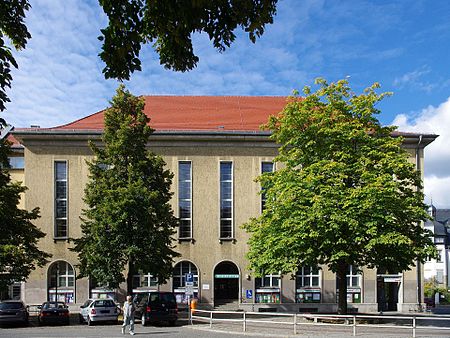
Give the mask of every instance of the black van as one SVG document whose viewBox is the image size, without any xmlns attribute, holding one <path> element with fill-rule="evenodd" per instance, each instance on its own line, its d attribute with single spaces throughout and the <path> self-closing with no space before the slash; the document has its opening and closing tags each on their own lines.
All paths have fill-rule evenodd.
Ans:
<svg viewBox="0 0 450 338">
<path fill-rule="evenodd" d="M 171 292 L 149 291 L 147 292 L 141 292 L 134 295 L 133 301 L 136 307 L 135 314 L 135 318 L 140 319 L 143 326 L 145 326 L 149 323 L 162 322 L 168 322 L 171 326 L 175 325 L 178 318 L 178 310 L 175 295 Z"/>
</svg>

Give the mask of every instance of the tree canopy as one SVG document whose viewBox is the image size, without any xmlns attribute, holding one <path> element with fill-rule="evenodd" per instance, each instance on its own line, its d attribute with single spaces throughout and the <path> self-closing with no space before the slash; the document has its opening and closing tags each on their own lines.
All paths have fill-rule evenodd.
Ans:
<svg viewBox="0 0 450 338">
<path fill-rule="evenodd" d="M 9 285 L 14 282 L 24 281 L 35 268 L 36 265 L 41 267 L 47 263 L 47 259 L 50 255 L 38 249 L 37 242 L 46 235 L 31 222 L 39 217 L 39 209 L 35 207 L 32 211 L 28 211 L 18 208 L 22 192 L 26 192 L 26 187 L 22 186 L 20 182 L 11 182 L 9 171 L 8 155 L 10 154 L 10 145 L 6 138 L 0 138 L 0 249 L 0 291 L 4 290 Z"/>
<path fill-rule="evenodd" d="M 27 0 L 11 0 L 9 1 L 1 1 L 0 4 L 0 111 L 5 110 L 5 103 L 10 101 L 6 93 L 6 88 L 10 88 L 12 79 L 11 72 L 11 66 L 18 68 L 18 65 L 11 52 L 11 48 L 6 45 L 5 37 L 7 37 L 15 48 L 19 50 L 25 48 L 27 41 L 31 36 L 24 23 L 25 13 L 31 6 Z M 0 118 L 0 125 L 5 124 L 4 119 Z"/>
<path fill-rule="evenodd" d="M 391 136 L 396 127 L 383 127 L 375 116 L 380 112 L 375 105 L 388 94 L 376 94 L 379 84 L 374 84 L 359 95 L 354 94 L 345 79 L 329 85 L 324 79 L 318 79 L 319 89 L 313 93 L 309 87 L 304 88 L 304 98 L 295 93 L 280 114 L 271 117 L 265 128 L 271 131 L 271 139 L 280 145 L 279 154 L 274 161 L 281 163 L 281 168 L 273 173 L 266 173 L 258 178 L 266 197 L 266 207 L 260 216 L 252 219 L 243 226 L 250 234 L 248 257 L 251 269 L 258 275 L 263 271 L 270 272 L 293 273 L 301 266 L 326 265 L 337 274 L 340 295 L 346 295 L 346 275 L 348 266 L 378 268 L 395 273 L 411 268 L 416 260 L 424 261 L 428 255 L 432 256 L 436 253 L 429 234 L 420 223 L 428 218 L 425 205 L 420 174 L 408 160 L 408 153 L 401 147 L 403 138 Z M 339 312 L 345 314 L 347 307 L 345 297 L 339 297 Z"/>
<path fill-rule="evenodd" d="M 106 78 L 116 78 L 120 80 L 128 80 L 133 72 L 142 68 L 139 55 L 142 44 L 152 43 L 155 50 L 159 55 L 161 64 L 166 68 L 184 72 L 193 69 L 200 59 L 194 54 L 192 42 L 192 34 L 204 32 L 219 51 L 223 51 L 232 44 L 236 36 L 234 32 L 239 26 L 249 34 L 249 39 L 253 42 L 264 33 L 265 25 L 272 23 L 276 10 L 277 0 L 226 0 L 214 1 L 206 0 L 184 1 L 119 0 L 98 0 L 109 19 L 108 26 L 101 30 L 102 34 L 99 39 L 104 41 L 100 56 L 107 66 L 102 70 Z"/>
<path fill-rule="evenodd" d="M 101 146 L 90 143 L 95 158 L 88 163 L 90 180 L 85 189 L 84 199 L 86 206 L 82 218 L 82 237 L 74 240 L 80 263 L 80 277 L 89 276 L 102 286 L 116 288 L 125 280 L 123 272 L 127 270 L 127 291 L 131 293 L 133 275 L 139 272 L 150 273 L 157 277 L 159 282 L 163 282 L 172 275 L 173 258 L 179 255 L 173 250 L 173 238 L 174 230 L 178 223 L 169 204 L 172 194 L 170 190 L 173 174 L 165 168 L 163 159 L 145 148 L 152 130 L 148 125 L 149 119 L 143 112 L 144 100 L 134 96 L 120 86 L 111 102 L 111 107 L 105 111 L 105 127 Z"/>
</svg>

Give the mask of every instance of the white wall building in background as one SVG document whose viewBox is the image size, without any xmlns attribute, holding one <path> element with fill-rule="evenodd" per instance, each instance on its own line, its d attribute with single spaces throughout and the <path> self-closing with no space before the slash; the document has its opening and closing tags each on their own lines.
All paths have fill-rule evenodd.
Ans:
<svg viewBox="0 0 450 338">
<path fill-rule="evenodd" d="M 450 232 L 448 227 L 450 218 L 450 209 L 436 209 L 432 204 L 429 210 L 430 216 L 434 219 L 425 223 L 425 228 L 433 232 L 434 236 L 434 241 L 438 254 L 437 259 L 429 259 L 424 265 L 424 279 L 427 280 L 435 279 L 439 285 L 449 288 L 449 278 L 448 274 L 449 270 L 450 254 Z"/>
</svg>

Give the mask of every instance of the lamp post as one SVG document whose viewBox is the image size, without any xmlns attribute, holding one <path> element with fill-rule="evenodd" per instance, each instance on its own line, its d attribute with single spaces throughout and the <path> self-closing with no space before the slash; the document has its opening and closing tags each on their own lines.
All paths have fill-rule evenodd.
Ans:
<svg viewBox="0 0 450 338">
<path fill-rule="evenodd" d="M 58 299 L 58 288 L 59 272 L 59 265 L 57 261 L 56 266 L 56 276 L 55 280 L 56 278 L 55 293 L 55 300 L 57 303 Z"/>
</svg>

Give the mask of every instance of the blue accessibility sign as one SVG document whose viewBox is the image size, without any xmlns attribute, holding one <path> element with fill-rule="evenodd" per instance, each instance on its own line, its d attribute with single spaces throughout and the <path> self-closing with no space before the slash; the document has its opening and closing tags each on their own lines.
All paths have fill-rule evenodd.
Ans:
<svg viewBox="0 0 450 338">
<path fill-rule="evenodd" d="M 194 281 L 194 277 L 193 273 L 187 273 L 186 276 L 186 282 L 189 283 L 193 283 Z"/>
<path fill-rule="evenodd" d="M 248 299 L 252 299 L 252 292 L 253 294 L 252 290 L 246 290 L 246 298 Z"/>
</svg>

